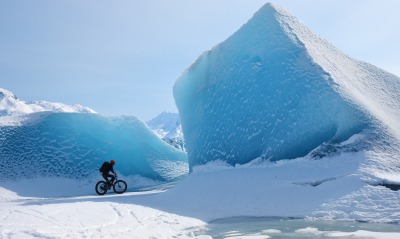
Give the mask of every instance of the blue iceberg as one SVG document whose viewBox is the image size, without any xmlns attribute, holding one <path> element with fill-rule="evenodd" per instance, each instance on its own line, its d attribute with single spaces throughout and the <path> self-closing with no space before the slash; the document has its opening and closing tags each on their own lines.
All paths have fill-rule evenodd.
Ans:
<svg viewBox="0 0 400 239">
<path fill-rule="evenodd" d="M 312 32 L 294 17 L 282 9 L 271 4 L 266 4 L 244 25 L 228 39 L 201 55 L 182 75 L 174 84 L 174 96 L 181 118 L 182 127 L 185 138 L 190 168 L 215 160 L 223 160 L 232 165 L 246 163 L 259 157 L 273 161 L 301 157 L 324 144 L 338 144 L 346 140 L 351 136 L 378 127 L 386 130 L 395 138 L 399 139 L 399 120 L 400 78 L 366 63 L 352 59 Z"/>
<path fill-rule="evenodd" d="M 145 123 L 134 117 L 104 117 L 96 114 L 66 113 L 41 113 L 32 115 L 32 118 L 38 118 L 35 122 L 30 124 L 26 123 L 21 126 L 6 126 L 0 127 L 0 154 L 1 162 L 0 173 L 3 179 L 20 178 L 31 178 L 44 176 L 49 177 L 86 178 L 92 175 L 99 175 L 99 168 L 103 161 L 114 159 L 118 162 L 114 168 L 124 176 L 138 175 L 152 179 L 164 181 L 174 179 L 188 172 L 187 157 L 185 153 L 167 144 L 160 139 L 149 129 Z"/>
</svg>

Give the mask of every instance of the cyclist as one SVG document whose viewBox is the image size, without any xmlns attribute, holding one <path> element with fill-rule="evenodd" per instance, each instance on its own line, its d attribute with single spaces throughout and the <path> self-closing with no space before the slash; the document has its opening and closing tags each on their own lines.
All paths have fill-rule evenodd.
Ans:
<svg viewBox="0 0 400 239">
<path fill-rule="evenodd" d="M 111 185 L 114 180 L 115 176 L 117 176 L 117 175 L 114 171 L 113 166 L 114 166 L 116 162 L 115 160 L 111 160 L 110 162 L 104 162 L 102 166 L 102 176 L 106 181 L 110 188 Z M 115 175 L 110 174 L 110 170 L 111 172 Z M 112 180 L 108 180 L 109 176 L 111 179 Z"/>
</svg>

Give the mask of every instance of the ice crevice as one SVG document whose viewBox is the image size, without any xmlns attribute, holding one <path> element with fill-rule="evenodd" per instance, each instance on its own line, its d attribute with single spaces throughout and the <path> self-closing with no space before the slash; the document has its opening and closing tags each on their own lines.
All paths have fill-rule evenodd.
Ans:
<svg viewBox="0 0 400 239">
<path fill-rule="evenodd" d="M 300 182 L 295 182 L 292 184 L 304 186 L 309 186 L 316 187 L 322 184 L 323 183 L 330 181 L 336 180 L 338 178 L 326 178 L 324 179 L 316 180 Z"/>
</svg>

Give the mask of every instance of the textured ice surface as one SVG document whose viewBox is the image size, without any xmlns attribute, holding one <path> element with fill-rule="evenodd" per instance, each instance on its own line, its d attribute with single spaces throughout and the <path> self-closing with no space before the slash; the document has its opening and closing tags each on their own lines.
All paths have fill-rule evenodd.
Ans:
<svg viewBox="0 0 400 239">
<path fill-rule="evenodd" d="M 92 174 L 99 173 L 98 169 L 104 161 L 115 159 L 117 163 L 114 169 L 126 176 L 133 175 L 139 175 L 157 180 L 169 180 L 177 177 L 187 172 L 187 159 L 186 154 L 170 146 L 157 137 L 143 122 L 134 117 L 124 117 L 108 118 L 93 114 L 61 113 L 42 114 L 31 116 L 37 119 L 32 125 L 12 126 L 6 126 L 0 127 L 0 153 L 1 163 L 0 172 L 2 179 L 21 178 L 29 178 L 41 176 L 60 176 L 70 178 L 85 178 Z"/>
<path fill-rule="evenodd" d="M 335 84 L 329 74 L 313 61 L 303 43 L 293 35 L 289 35 L 290 26 L 286 26 L 279 21 L 281 14 L 273 7 L 266 5 L 246 24 L 237 32 L 225 41 L 200 57 L 183 75 L 175 84 L 174 94 L 180 113 L 191 165 L 202 164 L 210 160 L 225 159 L 231 164 L 247 162 L 261 155 L 272 160 L 276 160 L 303 156 L 322 143 L 328 141 L 341 141 L 362 130 L 368 123 L 368 118 L 363 116 L 358 110 L 335 91 Z"/>
<path fill-rule="evenodd" d="M 190 166 L 203 164 L 209 161 L 222 159 L 232 165 L 246 163 L 260 156 L 265 159 L 275 160 L 295 158 L 306 155 L 314 149 L 322 150 L 346 140 L 353 135 L 372 131 L 374 135 L 381 135 L 374 152 L 391 150 L 392 160 L 385 159 L 394 171 L 396 162 L 393 155 L 399 155 L 394 146 L 399 139 L 400 97 L 400 78 L 368 64 L 352 59 L 312 32 L 287 12 L 271 4 L 266 4 L 243 26 L 229 38 L 201 56 L 176 82 L 174 88 L 174 95 L 180 114 L 186 143 Z M 377 148 L 382 145 L 387 145 L 383 150 Z M 381 160 L 383 156 L 372 158 Z M 376 136 L 368 136 L 369 140 Z"/>
<path fill-rule="evenodd" d="M 173 189 L 185 191 L 194 200 L 207 190 L 207 201 L 199 208 L 212 208 L 215 213 L 222 209 L 212 203 L 219 201 L 235 209 L 227 212 L 228 216 L 264 213 L 275 216 L 287 210 L 293 215 L 308 214 L 317 218 L 390 222 L 399 222 L 399 193 L 400 181 L 400 78 L 374 66 L 351 58 L 312 32 L 287 12 L 268 3 L 256 13 L 253 18 L 229 38 L 201 56 L 175 83 L 174 95 L 179 111 L 191 169 L 194 173 L 187 181 L 200 177 L 204 185 L 194 187 L 193 192 L 189 187 L 182 189 L 184 182 Z M 196 174 L 197 169 L 208 166 L 219 171 L 208 173 Z M 226 162 L 241 174 L 235 175 L 227 170 L 220 169 Z M 242 169 L 245 165 L 255 166 L 257 171 Z M 268 209 L 255 208 L 254 205 L 265 205 Z M 268 164 L 267 169 L 260 168 L 264 164 Z M 292 182 L 285 186 L 286 179 Z M 247 206 L 239 207 L 236 202 Z M 305 210 L 297 214 L 295 210 Z"/>
</svg>

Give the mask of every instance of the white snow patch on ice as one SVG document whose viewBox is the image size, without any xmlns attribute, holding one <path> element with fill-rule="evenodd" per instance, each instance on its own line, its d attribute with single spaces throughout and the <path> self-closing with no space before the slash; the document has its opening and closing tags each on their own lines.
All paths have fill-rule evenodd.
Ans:
<svg viewBox="0 0 400 239">
<path fill-rule="evenodd" d="M 41 120 L 42 118 L 51 113 L 52 112 L 39 112 L 37 113 L 25 114 L 9 116 L 1 116 L 0 119 L 0 127 L 9 126 L 16 126 L 29 125 L 33 125 Z"/>
<path fill-rule="evenodd" d="M 400 233 L 394 232 L 374 232 L 362 230 L 358 230 L 353 232 L 328 231 L 322 231 L 317 228 L 309 227 L 305 228 L 304 228 L 296 230 L 295 232 L 301 234 L 309 234 L 333 238 L 359 238 L 380 239 L 389 239 L 400 238 Z"/>
<path fill-rule="evenodd" d="M 263 230 L 262 233 L 273 234 L 277 234 L 282 233 L 282 231 L 277 229 L 265 229 L 267 230 Z"/>
<path fill-rule="evenodd" d="M 271 237 L 264 235 L 247 235 L 245 236 L 228 236 L 223 238 L 230 239 L 267 239 Z"/>
</svg>

